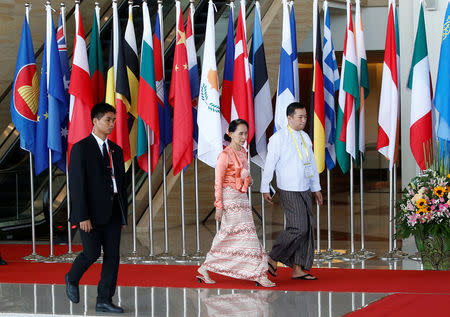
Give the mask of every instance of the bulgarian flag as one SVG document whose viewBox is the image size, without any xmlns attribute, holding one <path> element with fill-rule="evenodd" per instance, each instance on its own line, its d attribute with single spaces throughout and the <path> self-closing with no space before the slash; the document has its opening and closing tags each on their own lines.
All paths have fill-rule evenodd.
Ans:
<svg viewBox="0 0 450 317">
<path fill-rule="evenodd" d="M 357 60 L 352 18 L 351 11 L 351 5 L 349 0 L 347 0 L 347 21 L 348 25 L 347 28 L 346 51 L 345 68 L 343 80 L 343 89 L 346 94 L 343 121 L 342 127 L 340 133 L 340 140 L 346 143 L 346 152 L 351 155 L 354 160 L 356 157 L 356 107 L 357 103 L 355 101 L 359 101 L 359 90 Z"/>
<path fill-rule="evenodd" d="M 387 29 L 384 60 L 380 98 L 380 102 L 378 122 L 379 126 L 377 145 L 377 150 L 382 154 L 390 161 L 389 165 L 391 170 L 395 163 L 398 143 L 398 125 L 399 103 L 398 80 L 398 62 L 396 36 L 396 30 L 394 17 L 395 3 L 393 0 L 389 0 L 389 8 Z"/>
<path fill-rule="evenodd" d="M 432 101 L 430 71 L 427 48 L 426 32 L 424 18 L 424 11 L 422 2 L 420 2 L 420 10 L 412 60 L 408 83 L 408 88 L 411 89 L 411 106 L 410 129 L 410 144 L 412 153 L 419 167 L 423 170 L 429 165 L 432 153 L 432 118 L 431 114 L 432 108 Z"/>
<path fill-rule="evenodd" d="M 137 153 L 139 165 L 144 171 L 149 172 L 148 167 L 148 145 L 151 144 L 151 170 L 153 173 L 159 158 L 159 148 L 160 138 L 159 125 L 158 108 L 156 91 L 153 46 L 151 25 L 147 2 L 144 1 L 142 5 L 144 30 L 143 33 L 141 57 L 141 69 L 139 83 L 138 104 L 137 102 L 138 124 Z"/>
</svg>

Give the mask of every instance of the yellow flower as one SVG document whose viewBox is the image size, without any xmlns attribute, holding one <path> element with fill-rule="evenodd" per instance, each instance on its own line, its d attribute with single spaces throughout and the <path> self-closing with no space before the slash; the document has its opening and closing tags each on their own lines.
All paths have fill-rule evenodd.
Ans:
<svg viewBox="0 0 450 317">
<path fill-rule="evenodd" d="M 447 178 L 449 178 L 450 180 L 450 174 L 447 174 Z"/>
<path fill-rule="evenodd" d="M 422 198 L 418 200 L 417 199 L 416 206 L 420 209 L 424 209 L 425 207 L 425 210 L 427 206 L 426 201 L 426 200 Z"/>
<path fill-rule="evenodd" d="M 441 186 L 438 186 L 434 188 L 433 192 L 436 196 L 441 197 L 443 196 L 446 191 L 446 189 L 445 188 Z"/>
<path fill-rule="evenodd" d="M 417 214 L 421 214 L 421 215 L 426 213 L 429 211 L 425 208 L 421 208 L 417 210 L 416 213 Z"/>
</svg>

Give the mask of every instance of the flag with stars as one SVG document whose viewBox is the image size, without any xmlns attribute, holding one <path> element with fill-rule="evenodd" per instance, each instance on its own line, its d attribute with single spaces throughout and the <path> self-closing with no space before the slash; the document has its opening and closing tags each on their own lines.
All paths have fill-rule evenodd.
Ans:
<svg viewBox="0 0 450 317">
<path fill-rule="evenodd" d="M 50 5 L 47 5 L 47 21 L 45 46 L 42 66 L 41 79 L 41 86 L 38 109 L 38 117 L 35 162 L 35 171 L 37 176 L 49 167 L 48 151 L 52 150 L 52 162 L 64 172 L 66 167 L 66 155 L 63 146 L 64 139 L 61 134 L 62 123 L 68 112 L 68 106 L 64 88 L 64 84 L 61 69 L 55 31 L 53 24 Z"/>
<path fill-rule="evenodd" d="M 176 43 L 173 64 L 172 77 L 169 98 L 169 100 L 174 109 L 173 136 L 173 167 L 174 175 L 178 174 L 180 171 L 191 163 L 193 159 L 193 137 L 192 139 L 193 129 L 192 104 L 189 80 L 189 71 L 187 55 L 186 40 L 186 35 L 183 21 L 183 17 L 180 7 Z"/>
</svg>

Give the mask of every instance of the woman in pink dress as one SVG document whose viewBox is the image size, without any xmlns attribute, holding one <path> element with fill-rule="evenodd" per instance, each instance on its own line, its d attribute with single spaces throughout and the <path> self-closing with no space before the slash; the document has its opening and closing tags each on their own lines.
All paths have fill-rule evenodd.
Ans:
<svg viewBox="0 0 450 317">
<path fill-rule="evenodd" d="M 208 253 L 205 261 L 198 270 L 198 281 L 210 284 L 215 283 L 208 275 L 208 271 L 236 278 L 255 281 L 257 285 L 261 285 L 265 287 L 272 287 L 276 285 L 267 278 L 268 267 L 267 256 L 257 236 L 247 193 L 247 189 L 252 183 L 246 151 L 243 147 L 247 139 L 248 131 L 248 124 L 245 120 L 237 119 L 230 123 L 225 140 L 231 142 L 219 156 L 215 172 L 215 194 L 216 220 L 221 222 L 220 230 L 215 235 L 211 249 Z"/>
</svg>

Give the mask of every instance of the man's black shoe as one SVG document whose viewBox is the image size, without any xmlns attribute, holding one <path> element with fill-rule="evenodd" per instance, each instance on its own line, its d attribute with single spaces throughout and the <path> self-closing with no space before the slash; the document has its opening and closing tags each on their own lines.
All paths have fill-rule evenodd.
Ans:
<svg viewBox="0 0 450 317">
<path fill-rule="evenodd" d="M 74 303 L 78 303 L 79 301 L 79 288 L 76 284 L 69 282 L 68 278 L 68 274 L 65 275 L 66 289 L 66 294 L 69 299 Z"/>
<path fill-rule="evenodd" d="M 123 308 L 120 307 L 115 305 L 112 303 L 97 303 L 96 306 L 96 312 L 100 312 L 117 313 L 124 313 L 124 312 Z"/>
</svg>

